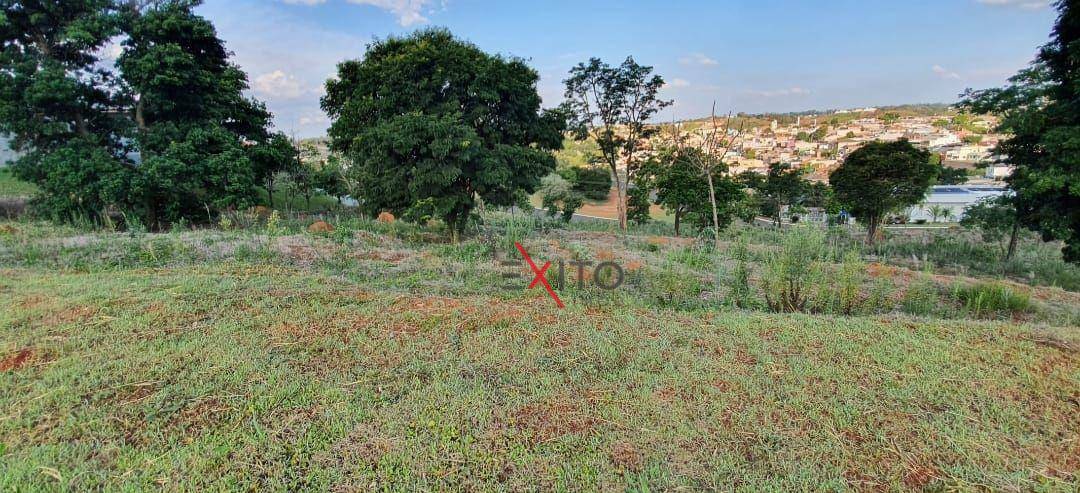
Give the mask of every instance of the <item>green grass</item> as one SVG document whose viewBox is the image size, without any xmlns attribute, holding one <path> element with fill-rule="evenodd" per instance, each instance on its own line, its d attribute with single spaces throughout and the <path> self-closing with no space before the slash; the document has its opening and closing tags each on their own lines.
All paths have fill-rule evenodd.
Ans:
<svg viewBox="0 0 1080 493">
<path fill-rule="evenodd" d="M 527 295 L 440 298 L 376 289 L 288 267 L 230 263 L 196 268 L 139 270 L 97 274 L 8 269 L 0 281 L 0 321 L 0 354 L 29 353 L 17 369 L 0 374 L 1 489 L 383 489 L 538 490 L 707 489 L 781 490 L 958 488 L 1075 489 L 1075 445 L 1080 427 L 1074 398 L 1080 386 L 1077 355 L 1035 343 L 1027 328 L 1006 324 L 916 322 L 909 320 L 697 312 L 688 315 L 623 306 L 555 311 L 548 299 Z"/>
<path fill-rule="evenodd" d="M 38 189 L 35 185 L 21 181 L 12 176 L 11 171 L 6 168 L 0 167 L 0 198 L 7 197 L 28 197 L 37 193 Z"/>
<path fill-rule="evenodd" d="M 1019 293 L 1000 283 L 981 282 L 973 285 L 956 285 L 953 290 L 953 295 L 963 306 L 967 310 L 975 316 L 983 316 L 999 314 L 1012 315 L 1023 313 L 1031 310 L 1031 297 L 1025 293 Z"/>
<path fill-rule="evenodd" d="M 104 232 L 32 222 L 0 222 L 0 447 L 0 490 L 450 490 L 469 491 L 868 490 L 970 490 L 1073 491 L 1080 486 L 1080 412 L 1079 293 L 867 263 L 856 255 L 840 230 L 812 238 L 817 266 L 805 313 L 767 313 L 762 277 L 778 254 L 794 265 L 807 239 L 776 231 L 737 228 L 734 247 L 657 236 L 648 226 L 625 236 L 577 222 L 563 229 L 528 215 L 487 214 L 459 245 L 446 243 L 446 229 L 329 214 L 334 233 L 308 235 L 309 219 L 284 217 L 274 223 L 238 215 L 232 230 L 179 230 L 163 234 Z M 537 261 L 612 259 L 626 268 L 626 283 L 614 292 L 569 286 L 559 292 L 568 307 L 560 311 L 540 289 L 524 290 L 531 276 L 503 279 L 512 242 L 521 241 Z"/>
</svg>

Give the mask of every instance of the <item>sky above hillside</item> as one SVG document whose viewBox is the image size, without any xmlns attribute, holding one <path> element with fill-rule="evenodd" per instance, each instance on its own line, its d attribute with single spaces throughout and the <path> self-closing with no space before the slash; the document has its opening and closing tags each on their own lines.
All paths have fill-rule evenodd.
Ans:
<svg viewBox="0 0 1080 493">
<path fill-rule="evenodd" d="M 630 54 L 640 63 L 650 65 L 668 82 L 663 94 L 677 103 L 660 117 L 665 120 L 706 116 L 714 100 L 720 112 L 781 112 L 908 103 L 953 102 L 964 89 L 996 86 L 1028 63 L 1047 40 L 1056 15 L 1048 0 L 915 0 L 900 2 L 872 0 L 678 0 L 656 1 L 547 0 L 540 2 L 478 0 L 208 0 L 198 11 L 214 22 L 238 64 L 248 72 L 254 95 L 268 103 L 279 129 L 303 137 L 323 135 L 329 123 L 318 104 L 325 80 L 334 75 L 338 61 L 361 58 L 369 41 L 429 26 L 442 26 L 488 51 L 526 58 L 541 75 L 539 91 L 548 107 L 562 100 L 562 82 L 571 66 L 595 56 L 615 65 Z"/>
</svg>

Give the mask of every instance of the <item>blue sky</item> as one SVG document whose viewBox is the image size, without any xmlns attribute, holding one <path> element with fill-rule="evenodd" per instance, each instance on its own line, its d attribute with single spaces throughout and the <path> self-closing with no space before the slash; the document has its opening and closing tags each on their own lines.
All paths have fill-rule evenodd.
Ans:
<svg viewBox="0 0 1080 493">
<path fill-rule="evenodd" d="M 651 65 L 668 81 L 664 96 L 677 102 L 662 119 L 706 116 L 714 100 L 720 111 L 761 112 L 860 107 L 904 103 L 953 102 L 966 87 L 982 88 L 998 85 L 1032 59 L 1038 46 L 1046 42 L 1056 14 L 1046 0 L 722 0 L 612 1 L 590 0 L 505 1 L 485 0 L 208 0 L 198 11 L 214 22 L 235 59 L 250 75 L 254 95 L 268 103 L 279 129 L 302 136 L 322 135 L 329 123 L 317 105 L 324 83 L 340 60 L 361 58 L 369 41 L 429 26 L 443 26 L 487 51 L 527 58 L 541 75 L 539 90 L 547 106 L 558 104 L 567 70 L 594 55 L 614 64 L 632 54 L 639 63 Z"/>
</svg>

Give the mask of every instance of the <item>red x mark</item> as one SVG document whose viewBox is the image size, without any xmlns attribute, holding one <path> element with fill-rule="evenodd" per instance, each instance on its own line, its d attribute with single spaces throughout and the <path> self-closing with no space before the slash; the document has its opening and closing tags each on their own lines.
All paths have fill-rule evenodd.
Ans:
<svg viewBox="0 0 1080 493">
<path fill-rule="evenodd" d="M 559 308 L 565 308 L 563 303 L 546 279 L 545 274 L 551 264 L 550 261 L 544 264 L 543 268 L 538 268 L 521 244 L 515 241 L 515 245 L 519 252 L 521 253 L 535 275 L 534 279 L 527 288 L 530 289 L 534 287 L 539 283 L 543 285 L 548 293 L 555 301 Z"/>
</svg>

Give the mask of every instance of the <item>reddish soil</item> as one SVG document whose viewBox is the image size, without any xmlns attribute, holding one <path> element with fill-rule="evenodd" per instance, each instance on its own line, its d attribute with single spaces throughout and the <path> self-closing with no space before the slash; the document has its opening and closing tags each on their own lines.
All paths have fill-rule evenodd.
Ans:
<svg viewBox="0 0 1080 493">
<path fill-rule="evenodd" d="M 24 349 L 1 360 L 0 361 L 0 372 L 14 371 L 26 366 L 34 354 L 31 349 Z"/>
<path fill-rule="evenodd" d="M 643 465 L 644 459 L 640 451 L 632 444 L 625 442 L 618 442 L 613 445 L 610 456 L 612 463 L 618 468 L 635 472 L 640 471 Z"/>
</svg>

